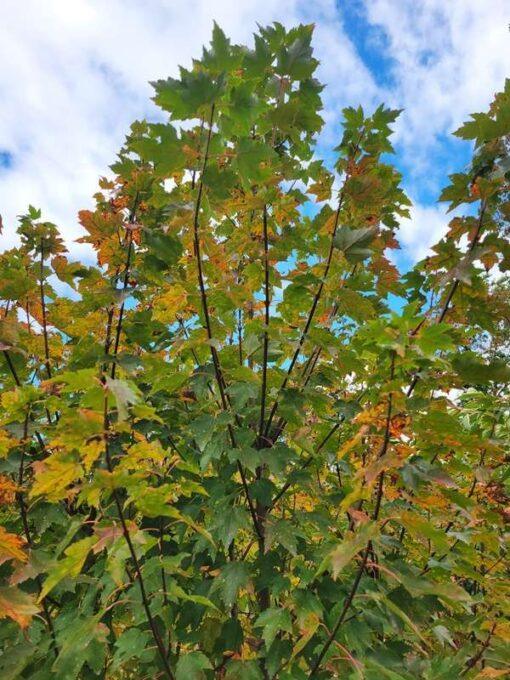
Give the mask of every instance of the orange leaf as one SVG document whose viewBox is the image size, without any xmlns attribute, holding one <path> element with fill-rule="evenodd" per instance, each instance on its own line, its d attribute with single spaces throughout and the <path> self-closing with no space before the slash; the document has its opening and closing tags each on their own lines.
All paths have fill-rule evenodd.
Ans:
<svg viewBox="0 0 510 680">
<path fill-rule="evenodd" d="M 15 587 L 0 587 L 0 619 L 5 618 L 9 618 L 18 623 L 21 628 L 26 628 L 29 624 L 32 617 L 40 611 L 34 600 L 30 595 Z"/>
<path fill-rule="evenodd" d="M 0 525 L 0 564 L 11 559 L 16 559 L 23 562 L 27 560 L 27 554 L 21 549 L 25 542 L 24 539 L 17 535 L 9 533 Z"/>
</svg>

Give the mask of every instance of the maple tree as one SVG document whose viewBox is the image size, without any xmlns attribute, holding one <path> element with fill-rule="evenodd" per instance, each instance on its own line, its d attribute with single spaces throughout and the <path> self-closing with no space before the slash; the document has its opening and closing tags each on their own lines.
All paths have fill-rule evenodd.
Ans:
<svg viewBox="0 0 510 680">
<path fill-rule="evenodd" d="M 2 678 L 83 678 L 260 679 L 343 678 L 438 679 L 504 677 L 509 672 L 508 489 L 509 398 L 508 333 L 510 298 L 505 273 L 510 267 L 510 81 L 485 113 L 474 114 L 455 134 L 475 143 L 471 167 L 454 175 L 439 199 L 457 209 L 448 231 L 427 258 L 402 275 L 388 257 L 410 205 L 391 159 L 391 125 L 400 113 L 381 106 L 368 116 L 361 108 L 344 109 L 341 140 L 330 163 L 317 158 L 316 140 L 321 127 L 321 85 L 315 78 L 310 25 L 287 30 L 278 23 L 258 31 L 253 49 L 231 44 L 217 25 L 209 49 L 178 77 L 154 82 L 155 100 L 167 122 L 134 122 L 109 178 L 101 179 L 94 210 L 79 212 L 84 238 L 97 254 L 97 266 L 69 261 L 59 230 L 32 207 L 19 220 L 20 245 L 0 254 L 1 345 L 0 476 L 0 673 Z"/>
</svg>

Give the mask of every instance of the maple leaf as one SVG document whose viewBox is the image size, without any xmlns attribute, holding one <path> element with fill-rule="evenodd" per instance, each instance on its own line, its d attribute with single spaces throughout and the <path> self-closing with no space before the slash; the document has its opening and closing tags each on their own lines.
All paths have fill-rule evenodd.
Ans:
<svg viewBox="0 0 510 680">
<path fill-rule="evenodd" d="M 9 618 L 16 622 L 23 629 L 28 627 L 33 616 L 39 613 L 39 609 L 33 597 L 16 587 L 0 587 L 0 619 L 5 618 Z"/>
<path fill-rule="evenodd" d="M 8 560 L 18 560 L 24 563 L 27 559 L 27 555 L 22 548 L 25 544 L 25 540 L 17 535 L 7 532 L 3 526 L 0 526 L 0 564 Z"/>
</svg>

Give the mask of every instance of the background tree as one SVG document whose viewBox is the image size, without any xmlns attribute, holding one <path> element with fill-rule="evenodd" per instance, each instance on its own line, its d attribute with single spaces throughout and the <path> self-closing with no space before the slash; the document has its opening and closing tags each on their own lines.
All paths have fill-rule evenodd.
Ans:
<svg viewBox="0 0 510 680">
<path fill-rule="evenodd" d="M 409 206 L 398 172 L 389 164 L 391 125 L 400 113 L 381 106 L 372 114 L 348 107 L 334 163 L 317 159 L 316 138 L 323 122 L 310 25 L 287 30 L 277 24 L 258 30 L 253 49 L 231 44 L 216 25 L 210 48 L 176 79 L 154 82 L 156 103 L 169 115 L 166 123 L 135 122 L 113 169 L 114 179 L 101 179 L 95 210 L 79 213 L 85 236 L 97 254 L 97 267 L 69 261 L 57 229 L 32 208 L 20 220 L 21 245 L 0 255 L 2 382 L 0 445 L 1 458 L 0 601 L 2 678 L 263 678 L 406 678 L 503 677 L 510 668 L 506 544 L 508 513 L 508 293 L 493 273 L 508 271 L 510 82 L 485 114 L 476 114 L 456 134 L 475 143 L 472 166 L 453 177 L 440 199 L 465 210 L 427 258 L 402 277 L 386 255 L 397 246 L 396 231 Z"/>
</svg>

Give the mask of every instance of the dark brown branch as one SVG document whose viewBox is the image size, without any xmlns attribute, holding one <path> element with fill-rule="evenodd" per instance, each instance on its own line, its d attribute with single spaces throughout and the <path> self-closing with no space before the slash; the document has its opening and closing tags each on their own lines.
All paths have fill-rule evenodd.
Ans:
<svg viewBox="0 0 510 680">
<path fill-rule="evenodd" d="M 340 614 L 334 627 L 323 646 L 320 653 L 311 670 L 308 678 L 313 678 L 317 673 L 324 657 L 335 638 L 351 606 L 360 584 L 367 562 L 369 556 L 372 550 L 372 543 L 370 540 L 364 550 L 361 562 L 358 568 L 355 578 Z M 392 393 L 390 392 L 388 399 L 388 404 L 384 436 L 382 444 L 377 457 L 379 460 L 386 454 L 390 439 L 392 410 Z M 372 520 L 377 521 L 379 517 L 383 493 L 384 483 L 384 470 L 379 475 L 375 506 L 372 515 Z M 390 376 L 390 380 L 393 380 L 394 374 L 394 367 L 395 355 L 393 351 L 392 354 Z"/>
<path fill-rule="evenodd" d="M 453 551 L 461 539 L 456 539 L 448 549 L 447 552 L 436 558 L 437 561 L 441 561 L 445 559 L 450 552 Z M 474 495 L 478 482 L 477 476 L 475 472 L 467 497 L 469 499 Z M 453 520 L 450 520 L 444 529 L 445 534 L 448 534 L 454 525 L 456 518 L 461 514 L 459 509 L 455 514 Z M 485 448 L 481 450 L 477 467 L 480 468 L 484 463 L 486 452 Z M 489 435 L 489 439 L 493 437 L 496 425 L 496 421 L 494 421 Z M 423 575 L 429 571 L 430 567 L 426 565 L 419 574 Z M 436 551 L 433 551 L 430 555 L 429 560 L 436 556 Z M 405 534 L 405 528 L 403 528 L 401 534 L 401 543 Z"/>
<path fill-rule="evenodd" d="M 122 506 L 117 489 L 115 487 L 112 492 L 119 520 L 121 525 L 123 536 L 127 544 L 139 586 L 143 605 L 148 622 L 164 668 L 167 675 L 171 680 L 175 680 L 175 677 L 169 665 L 167 657 L 167 653 L 156 626 L 151 610 L 139 561 L 136 554 L 126 522 Z M 109 432 L 108 399 L 109 398 L 105 397 L 104 415 L 105 427 L 105 455 L 108 472 L 112 473 L 114 469 L 110 453 L 108 440 Z"/>
<path fill-rule="evenodd" d="M 50 357 L 48 336 L 47 327 L 46 308 L 44 290 L 44 241 L 41 237 L 40 277 L 40 299 L 42 314 L 42 324 L 44 341 L 45 357 L 45 365 L 48 378 L 51 379 L 52 375 L 50 361 Z"/>
<path fill-rule="evenodd" d="M 123 535 L 127 545 L 135 571 L 135 575 L 139 585 L 144 610 L 166 674 L 171 680 L 175 680 L 175 676 L 170 668 L 165 647 L 158 632 L 151 610 L 140 565 L 125 518 L 117 488 L 113 488 L 112 493 Z M 103 421 L 105 444 L 105 456 L 107 468 L 111 474 L 114 470 L 113 462 L 111 457 L 109 444 L 110 428 L 110 421 L 108 409 L 108 396 L 106 395 L 104 401 L 104 408 Z M 122 327 L 124 305 L 123 301 L 119 314 L 115 335 L 113 356 L 114 360 L 111 371 L 111 378 L 115 379 L 115 362 L 117 355 Z M 123 291 L 127 290 L 132 252 L 132 231 L 128 230 L 128 250 L 126 260 L 123 283 Z M 109 309 L 106 343 L 107 348 L 110 343 L 110 336 L 112 319 Z M 129 221 L 132 225 L 134 221 L 138 197 L 137 193 Z M 132 582 L 135 580 L 131 577 Z"/>
<path fill-rule="evenodd" d="M 301 387 L 301 391 L 308 385 L 322 352 L 322 348 L 317 345 L 312 352 L 303 369 L 301 377 L 305 379 Z M 281 417 L 271 437 L 271 441 L 273 446 L 282 434 L 287 424 L 285 419 Z M 328 321 L 331 325 L 338 311 L 339 305 L 335 303 L 330 313 Z M 343 279 L 342 284 L 350 278 L 355 272 L 358 265 L 354 265 L 354 266 L 350 273 Z"/>
<path fill-rule="evenodd" d="M 227 413 L 230 409 L 226 391 L 226 387 L 217 350 L 213 343 L 212 325 L 209 313 L 202 262 L 199 232 L 199 220 L 203 190 L 203 178 L 208 162 L 215 107 L 212 104 L 201 175 L 198 186 L 198 192 L 195 206 L 193 222 L 194 246 L 198 272 L 198 278 L 205 328 L 209 342 L 215 375 L 223 410 Z M 245 474 L 241 463 L 237 460 L 237 466 L 255 530 L 260 540 L 262 537 L 256 512 L 249 490 Z M 237 448 L 233 427 L 229 423 L 228 428 L 229 435 L 233 448 Z"/>
<path fill-rule="evenodd" d="M 15 384 L 19 387 L 21 387 L 21 383 L 18 376 L 11 358 L 8 351 L 9 350 L 2 350 L 2 351 L 9 369 L 13 377 Z"/>
<path fill-rule="evenodd" d="M 307 469 L 314 460 L 316 454 L 320 452 L 325 445 L 333 435 L 338 429 L 340 427 L 340 423 L 336 423 L 330 430 L 324 438 L 320 443 L 317 448 L 314 456 L 310 456 L 305 460 L 300 469 L 301 471 Z M 284 485 L 272 500 L 268 509 L 268 512 L 272 510 L 280 500 L 286 492 L 292 485 L 292 481 L 287 481 Z"/>
<path fill-rule="evenodd" d="M 18 477 L 18 490 L 16 494 L 16 498 L 19 506 L 22 523 L 27 544 L 31 549 L 33 545 L 30 529 L 28 522 L 28 513 L 22 489 L 24 481 L 25 448 L 28 440 L 28 428 L 29 414 L 28 410 L 24 420 L 23 435 L 23 440 Z M 43 615 L 52 640 L 52 646 L 55 657 L 58 657 L 58 649 L 54 627 L 46 599 L 45 597 L 40 601 L 43 609 Z M 42 591 L 42 585 L 39 573 L 35 578 L 39 596 Z"/>
<path fill-rule="evenodd" d="M 321 299 L 323 291 L 330 269 L 334 251 L 334 241 L 338 227 L 343 198 L 343 192 L 341 192 L 335 217 L 331 237 L 330 246 L 322 279 L 313 299 L 311 307 L 304 327 L 299 339 L 298 345 L 291 360 L 284 379 L 279 389 L 269 416 L 266 426 L 264 435 L 268 439 L 273 419 L 277 411 L 281 394 L 286 387 L 289 379 L 300 354 L 315 315 L 316 310 Z"/>
<path fill-rule="evenodd" d="M 14 365 L 10 356 L 8 350 L 3 350 L 4 357 L 17 387 L 22 387 L 21 382 L 17 373 L 15 369 Z M 42 451 L 45 452 L 45 446 L 42 438 L 39 432 L 36 430 L 34 434 L 37 440 Z"/>
<path fill-rule="evenodd" d="M 467 252 L 468 254 L 472 252 L 480 240 L 484 217 L 487 206 L 486 201 L 481 201 L 478 221 L 476 230 Z M 439 323 L 443 322 L 450 308 L 451 303 L 460 283 L 460 279 L 455 279 L 447 296 L 436 322 Z M 420 379 L 420 377 L 417 373 L 413 378 L 408 388 L 406 395 L 410 397 Z M 414 335 L 424 322 L 422 320 L 418 327 L 413 332 Z"/>
<path fill-rule="evenodd" d="M 116 358 L 118 353 L 125 306 L 125 301 L 123 298 L 120 308 L 116 327 L 113 354 L 114 360 L 111 369 L 111 378 L 114 379 L 116 371 Z M 133 232 L 131 228 L 128 228 L 127 239 L 128 248 L 121 291 L 124 295 L 128 287 L 133 249 Z M 129 226 L 134 225 L 139 198 L 139 194 L 137 191 L 128 221 Z M 109 318 L 109 328 L 114 320 Z M 107 330 L 107 342 L 109 347 L 108 328 Z"/>
<path fill-rule="evenodd" d="M 268 333 L 270 321 L 270 298 L 269 275 L 268 240 L 267 215 L 267 206 L 264 204 L 263 215 L 263 230 L 264 252 L 264 278 L 265 296 L 264 307 L 265 305 L 263 352 L 262 376 L 261 399 L 261 405 L 259 427 L 259 446 L 261 445 L 264 432 L 264 424 L 266 400 L 267 382 L 268 354 L 268 348 L 269 340 Z"/>
<path fill-rule="evenodd" d="M 461 671 L 460 675 L 463 676 L 476 666 L 478 662 L 482 659 L 489 645 L 497 625 L 498 624 L 494 623 L 491 628 L 485 640 L 482 644 L 477 654 L 467 661 L 465 668 Z"/>
</svg>

